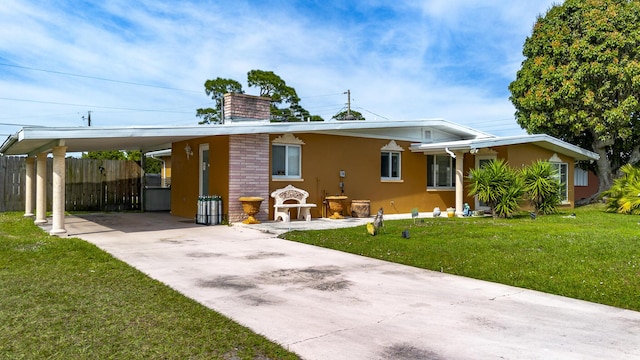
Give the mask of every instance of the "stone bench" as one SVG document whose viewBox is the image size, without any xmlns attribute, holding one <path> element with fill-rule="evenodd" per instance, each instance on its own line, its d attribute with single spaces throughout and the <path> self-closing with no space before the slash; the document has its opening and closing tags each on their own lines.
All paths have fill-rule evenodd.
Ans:
<svg viewBox="0 0 640 360">
<path fill-rule="evenodd" d="M 285 222 L 290 222 L 290 215 L 289 213 L 290 209 L 294 208 L 298 210 L 298 219 L 304 219 L 309 222 L 311 219 L 310 209 L 316 207 L 316 204 L 307 204 L 306 201 L 309 195 L 309 193 L 301 189 L 299 189 L 291 185 L 289 185 L 284 188 L 278 189 L 271 193 L 271 197 L 275 199 L 274 210 L 274 221 L 280 219 Z"/>
</svg>

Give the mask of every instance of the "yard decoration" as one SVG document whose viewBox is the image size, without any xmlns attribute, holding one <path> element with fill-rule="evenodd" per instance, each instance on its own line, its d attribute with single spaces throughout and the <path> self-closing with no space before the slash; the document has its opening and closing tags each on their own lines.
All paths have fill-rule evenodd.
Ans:
<svg viewBox="0 0 640 360">
<path fill-rule="evenodd" d="M 367 231 L 370 235 L 375 236 L 376 234 L 376 229 L 373 223 L 367 223 L 366 225 Z"/>
<path fill-rule="evenodd" d="M 347 199 L 347 196 L 338 195 L 334 196 L 327 196 L 326 199 L 328 203 L 331 214 L 333 214 L 328 217 L 331 219 L 344 219 L 342 213 L 344 206 L 343 201 Z"/>
<path fill-rule="evenodd" d="M 374 223 L 368 223 L 367 226 L 367 230 L 370 235 L 375 236 L 383 226 L 383 208 L 380 208 L 377 213 L 374 219 Z"/>
<path fill-rule="evenodd" d="M 260 221 L 254 217 L 258 212 L 259 214 L 261 204 L 264 198 L 260 197 L 240 197 L 239 200 L 242 204 L 243 210 L 248 216 L 248 218 L 241 222 L 245 224 L 260 224 Z"/>
</svg>

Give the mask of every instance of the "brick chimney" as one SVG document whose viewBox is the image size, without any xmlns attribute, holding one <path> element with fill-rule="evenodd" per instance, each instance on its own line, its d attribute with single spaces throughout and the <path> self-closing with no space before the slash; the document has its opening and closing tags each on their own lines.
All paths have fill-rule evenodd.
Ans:
<svg viewBox="0 0 640 360">
<path fill-rule="evenodd" d="M 258 121 L 265 122 L 270 122 L 270 104 L 272 98 L 233 93 L 224 94 L 224 110 L 223 123 L 254 122 Z"/>
</svg>

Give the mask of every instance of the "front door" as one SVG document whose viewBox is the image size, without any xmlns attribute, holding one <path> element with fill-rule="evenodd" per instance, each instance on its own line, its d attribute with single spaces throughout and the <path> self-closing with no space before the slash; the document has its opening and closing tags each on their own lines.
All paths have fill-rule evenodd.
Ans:
<svg viewBox="0 0 640 360">
<path fill-rule="evenodd" d="M 199 149 L 199 161 L 200 165 L 199 180 L 199 195 L 202 196 L 209 195 L 209 171 L 210 167 L 209 160 L 209 144 L 200 144 Z"/>
<path fill-rule="evenodd" d="M 479 169 L 488 164 L 492 161 L 496 160 L 496 155 L 476 155 L 475 160 L 476 158 L 476 169 Z M 485 203 L 479 200 L 478 199 L 476 195 L 475 197 L 475 210 L 490 210 L 490 207 Z"/>
</svg>

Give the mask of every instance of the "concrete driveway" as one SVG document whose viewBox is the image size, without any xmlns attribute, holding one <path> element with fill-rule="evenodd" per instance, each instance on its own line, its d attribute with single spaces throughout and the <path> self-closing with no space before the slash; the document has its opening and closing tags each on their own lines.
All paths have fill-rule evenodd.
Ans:
<svg viewBox="0 0 640 360">
<path fill-rule="evenodd" d="M 141 271 L 205 305 L 229 317 L 308 359 L 640 359 L 640 313 L 507 286 L 419 269 L 278 239 L 275 235 L 243 226 L 204 226 L 162 213 L 130 214 L 101 214 L 67 218 L 68 235 L 87 240 Z"/>
</svg>

